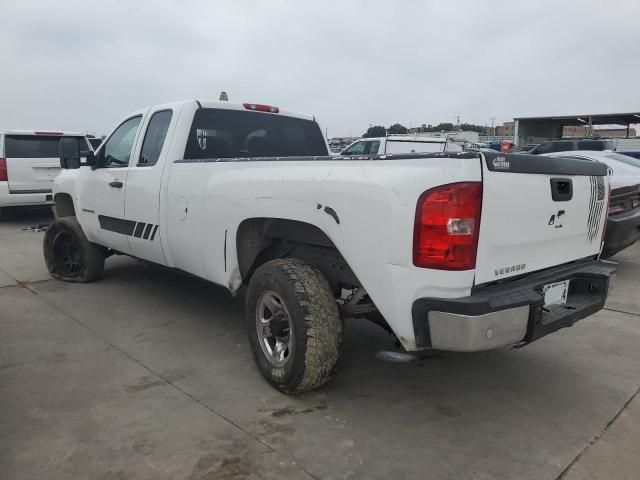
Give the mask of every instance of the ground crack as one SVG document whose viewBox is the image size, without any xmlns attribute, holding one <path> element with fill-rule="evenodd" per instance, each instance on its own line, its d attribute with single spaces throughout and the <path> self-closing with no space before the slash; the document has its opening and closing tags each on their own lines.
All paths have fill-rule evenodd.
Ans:
<svg viewBox="0 0 640 480">
<path fill-rule="evenodd" d="M 622 406 L 600 432 L 592 438 L 588 444 L 578 453 L 560 473 L 555 480 L 562 480 L 576 463 L 588 452 L 590 448 L 598 442 L 616 421 L 622 413 L 636 397 L 640 392 L 640 386 L 636 390 Z"/>
<path fill-rule="evenodd" d="M 603 310 L 611 311 L 613 312 L 631 315 L 634 316 L 640 316 L 640 313 L 632 312 L 616 309 L 604 307 Z"/>
</svg>

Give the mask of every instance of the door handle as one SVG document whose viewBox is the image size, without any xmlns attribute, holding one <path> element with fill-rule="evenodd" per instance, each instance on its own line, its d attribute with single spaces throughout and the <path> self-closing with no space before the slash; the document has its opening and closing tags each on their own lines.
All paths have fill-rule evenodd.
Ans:
<svg viewBox="0 0 640 480">
<path fill-rule="evenodd" d="M 123 184 L 123 182 L 119 181 L 113 181 L 109 183 L 110 188 L 111 187 L 118 188 L 122 188 Z"/>
</svg>

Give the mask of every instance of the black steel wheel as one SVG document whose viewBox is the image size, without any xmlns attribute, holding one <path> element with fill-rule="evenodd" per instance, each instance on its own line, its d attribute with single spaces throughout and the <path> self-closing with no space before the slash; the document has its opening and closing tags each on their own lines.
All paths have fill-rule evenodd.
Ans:
<svg viewBox="0 0 640 480">
<path fill-rule="evenodd" d="M 77 237 L 66 232 L 59 232 L 53 240 L 53 248 L 54 256 L 53 260 L 55 263 L 56 270 L 61 275 L 67 277 L 74 277 L 78 275 L 82 269 L 83 263 L 82 249 Z"/>
<path fill-rule="evenodd" d="M 62 217 L 56 219 L 48 228 L 45 235 L 43 247 L 46 265 L 52 277 L 65 281 L 82 283 L 93 281 L 101 277 L 104 267 L 106 249 L 99 245 L 89 242 L 75 217 Z"/>
</svg>

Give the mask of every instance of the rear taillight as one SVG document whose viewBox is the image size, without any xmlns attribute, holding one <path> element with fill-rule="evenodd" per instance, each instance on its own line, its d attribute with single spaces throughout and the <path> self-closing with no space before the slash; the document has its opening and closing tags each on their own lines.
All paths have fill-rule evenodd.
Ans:
<svg viewBox="0 0 640 480">
<path fill-rule="evenodd" d="M 441 186 L 424 192 L 418 200 L 414 228 L 413 263 L 418 267 L 446 270 L 467 270 L 475 268 L 482 201 L 482 182 L 462 182 Z"/>
<path fill-rule="evenodd" d="M 277 107 L 267 105 L 259 104 L 243 103 L 244 108 L 251 110 L 272 113 L 279 113 L 279 108 Z"/>
<path fill-rule="evenodd" d="M 0 158 L 0 181 L 8 181 L 8 173 L 6 159 L 4 158 Z"/>
<path fill-rule="evenodd" d="M 610 205 L 608 209 L 608 214 L 611 215 L 622 213 L 626 210 L 624 201 L 619 201 L 621 202 L 615 202 L 611 204 Z"/>
<path fill-rule="evenodd" d="M 633 210 L 640 206 L 640 195 L 636 195 L 622 199 L 618 199 L 610 200 L 608 211 L 608 215 L 615 215 Z"/>
</svg>

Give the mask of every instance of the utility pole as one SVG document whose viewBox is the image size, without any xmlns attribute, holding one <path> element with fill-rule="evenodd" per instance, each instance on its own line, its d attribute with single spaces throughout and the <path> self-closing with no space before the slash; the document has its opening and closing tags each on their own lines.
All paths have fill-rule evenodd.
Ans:
<svg viewBox="0 0 640 480">
<path fill-rule="evenodd" d="M 460 115 L 457 115 L 455 116 L 456 120 L 456 129 L 460 130 L 459 129 L 460 119 Z"/>
<path fill-rule="evenodd" d="M 496 117 L 492 117 L 490 118 L 491 122 L 492 135 L 495 136 L 495 129 L 494 124 Z"/>
</svg>

